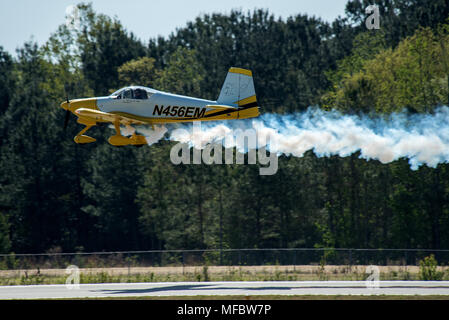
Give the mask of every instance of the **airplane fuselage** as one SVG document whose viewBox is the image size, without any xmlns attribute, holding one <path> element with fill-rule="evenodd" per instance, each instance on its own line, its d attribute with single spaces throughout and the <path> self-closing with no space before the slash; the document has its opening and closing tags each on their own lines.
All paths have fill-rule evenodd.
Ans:
<svg viewBox="0 0 449 320">
<path fill-rule="evenodd" d="M 216 101 L 202 99 L 178 95 L 154 90 L 152 90 L 152 94 L 148 94 L 148 99 L 120 98 L 116 96 L 101 97 L 97 98 L 97 107 L 99 111 L 126 116 L 137 120 L 157 122 L 162 121 L 171 121 L 207 120 L 208 117 L 205 117 L 208 111 L 217 110 L 211 106 L 219 105 Z M 230 105 L 226 107 L 233 109 L 233 106 Z"/>
<path fill-rule="evenodd" d="M 123 88 L 113 93 L 109 96 L 69 100 L 61 103 L 61 107 L 66 110 L 66 119 L 64 127 L 66 127 L 71 112 L 78 117 L 77 122 L 87 126 L 74 137 L 74 142 L 82 144 L 94 142 L 96 139 L 85 135 L 86 131 L 100 123 L 112 123 L 117 133 L 107 140 L 113 145 L 119 146 L 126 145 L 142 145 L 146 143 L 145 138 L 134 133 L 131 137 L 125 137 L 120 132 L 120 125 L 129 126 L 147 124 L 151 125 L 178 122 L 244 119 L 259 116 L 259 109 L 256 97 L 251 70 L 231 67 L 229 70 L 217 101 L 203 99 L 179 95 L 139 86 L 132 86 Z"/>
</svg>

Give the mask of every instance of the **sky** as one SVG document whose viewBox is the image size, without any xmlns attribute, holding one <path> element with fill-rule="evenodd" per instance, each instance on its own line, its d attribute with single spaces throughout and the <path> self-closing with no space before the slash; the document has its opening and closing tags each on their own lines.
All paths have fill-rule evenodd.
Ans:
<svg viewBox="0 0 449 320">
<path fill-rule="evenodd" d="M 145 42 L 160 35 L 165 37 L 178 28 L 185 26 L 188 21 L 192 21 L 198 16 L 215 12 L 228 13 L 233 9 L 241 9 L 245 11 L 261 8 L 267 9 L 277 17 L 285 18 L 299 13 L 319 17 L 327 21 L 333 21 L 336 17 L 344 15 L 344 10 L 347 0 L 229 0 L 222 1 L 207 0 L 95 0 L 87 2 L 92 2 L 94 10 L 98 13 L 103 13 L 112 17 L 116 16 L 128 31 L 133 33 L 140 39 Z M 5 50 L 14 55 L 16 48 L 21 47 L 25 41 L 34 40 L 41 45 L 49 38 L 50 34 L 57 30 L 58 25 L 65 23 L 66 10 L 68 6 L 75 5 L 82 1 L 70 0 L 0 0 L 0 44 Z"/>
</svg>

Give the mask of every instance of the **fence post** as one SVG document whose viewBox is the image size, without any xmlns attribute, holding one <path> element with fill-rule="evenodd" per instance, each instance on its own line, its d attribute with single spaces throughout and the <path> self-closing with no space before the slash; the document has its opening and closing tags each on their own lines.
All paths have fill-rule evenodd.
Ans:
<svg viewBox="0 0 449 320">
<path fill-rule="evenodd" d="M 185 251 L 182 251 L 182 272 L 184 276 L 185 273 Z"/>
<path fill-rule="evenodd" d="M 293 263 L 294 271 L 296 271 L 296 251 L 298 250 L 294 249 L 293 251 L 294 251 L 293 259 Z"/>
</svg>

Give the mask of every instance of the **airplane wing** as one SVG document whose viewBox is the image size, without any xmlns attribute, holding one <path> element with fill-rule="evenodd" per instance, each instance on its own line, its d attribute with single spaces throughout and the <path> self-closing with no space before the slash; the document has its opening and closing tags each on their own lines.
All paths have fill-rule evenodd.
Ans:
<svg viewBox="0 0 449 320">
<path fill-rule="evenodd" d="M 145 122 L 134 119 L 132 119 L 122 115 L 113 114 L 91 109 L 84 108 L 80 108 L 74 111 L 80 118 L 84 118 L 96 122 L 108 122 L 115 123 L 116 120 L 119 120 L 120 123 L 125 125 L 138 124 L 136 125 L 144 124 L 148 124 L 148 122 Z"/>
</svg>

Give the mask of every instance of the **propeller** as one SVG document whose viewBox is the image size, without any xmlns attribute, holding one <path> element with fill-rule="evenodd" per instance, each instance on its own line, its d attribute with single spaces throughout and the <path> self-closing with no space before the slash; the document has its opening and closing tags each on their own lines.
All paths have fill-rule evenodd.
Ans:
<svg viewBox="0 0 449 320">
<path fill-rule="evenodd" d="M 64 131 L 65 131 L 68 125 L 68 124 L 70 117 L 70 113 L 72 113 L 68 110 L 66 110 L 64 124 Z M 70 102 L 67 96 L 67 101 L 69 107 L 70 104 Z"/>
<path fill-rule="evenodd" d="M 70 119 L 70 113 L 71 113 L 68 108 L 65 113 L 64 128 L 63 126 L 64 131 L 66 131 L 68 124 L 68 123 Z M 68 84 L 67 82 L 64 86 L 64 88 L 66 95 L 66 99 L 68 107 L 70 106 L 70 101 L 68 97 Z"/>
</svg>

